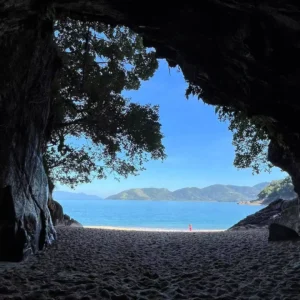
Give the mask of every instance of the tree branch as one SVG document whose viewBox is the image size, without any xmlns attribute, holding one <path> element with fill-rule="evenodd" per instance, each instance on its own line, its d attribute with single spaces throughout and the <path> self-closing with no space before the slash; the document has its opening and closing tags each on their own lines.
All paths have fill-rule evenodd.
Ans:
<svg viewBox="0 0 300 300">
<path fill-rule="evenodd" d="M 73 121 L 68 122 L 56 123 L 54 125 L 55 129 L 57 129 L 67 127 L 72 125 L 76 125 L 83 124 L 89 121 L 85 118 L 80 118 L 82 119 L 78 119 Z"/>
<path fill-rule="evenodd" d="M 85 53 L 84 64 L 82 70 L 83 74 L 82 77 L 81 88 L 81 92 L 83 92 L 85 82 L 86 78 L 86 71 L 88 59 L 89 51 L 90 32 L 90 25 L 88 25 L 87 28 L 86 38 L 85 45 Z"/>
<path fill-rule="evenodd" d="M 58 123 L 54 124 L 54 128 L 57 129 L 58 129 L 74 125 L 79 125 L 90 124 L 94 124 L 99 123 L 99 120 L 93 120 L 86 118 L 83 118 L 75 120 L 74 121 Z"/>
</svg>

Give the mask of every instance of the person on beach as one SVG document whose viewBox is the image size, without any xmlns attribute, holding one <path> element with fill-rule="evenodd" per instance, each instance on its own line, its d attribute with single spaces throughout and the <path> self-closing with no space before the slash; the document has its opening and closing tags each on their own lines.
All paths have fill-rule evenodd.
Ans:
<svg viewBox="0 0 300 300">
<path fill-rule="evenodd" d="M 193 225 L 189 224 L 189 231 L 192 231 L 192 226 Z"/>
</svg>

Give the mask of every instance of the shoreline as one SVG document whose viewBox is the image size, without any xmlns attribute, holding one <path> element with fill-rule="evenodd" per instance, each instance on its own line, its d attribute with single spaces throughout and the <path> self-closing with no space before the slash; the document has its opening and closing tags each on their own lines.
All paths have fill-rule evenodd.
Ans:
<svg viewBox="0 0 300 300">
<path fill-rule="evenodd" d="M 65 226 L 57 228 L 59 240 L 44 251 L 35 256 L 30 256 L 21 263 L 0 266 L 0 299 L 53 299 L 60 300 L 71 299 L 75 300 L 84 299 L 94 300 L 99 299 L 124 299 L 128 300 L 143 299 L 207 299 L 214 300 L 249 299 L 258 300 L 277 299 L 299 300 L 299 257 L 300 241 L 289 241 L 278 243 L 268 243 L 268 230 L 231 231 L 210 233 L 179 233 L 92 229 Z M 108 226 L 93 226 L 99 228 Z"/>
<path fill-rule="evenodd" d="M 249 201 L 241 201 L 236 203 L 239 205 L 243 205 L 256 206 L 268 206 L 264 204 L 263 205 L 262 201 L 257 201 L 253 202 Z"/>
<path fill-rule="evenodd" d="M 128 231 L 155 232 L 190 232 L 188 229 L 171 229 L 157 228 L 137 227 L 126 227 L 108 226 L 83 226 L 83 228 L 92 229 L 111 230 Z M 191 232 L 223 232 L 227 230 L 228 229 L 200 229 L 202 230 L 194 229 Z"/>
</svg>

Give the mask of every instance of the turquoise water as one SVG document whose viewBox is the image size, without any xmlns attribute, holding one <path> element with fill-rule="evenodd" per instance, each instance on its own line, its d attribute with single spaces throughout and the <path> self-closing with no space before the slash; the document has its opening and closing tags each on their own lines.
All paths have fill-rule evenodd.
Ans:
<svg viewBox="0 0 300 300">
<path fill-rule="evenodd" d="M 254 213 L 262 208 L 262 206 L 256 206 L 240 205 L 230 202 L 213 202 L 169 201 L 119 200 L 66 200 L 58 202 L 62 204 L 65 213 L 78 221 L 85 226 L 103 226 L 126 227 L 173 229 L 179 230 L 188 228 L 188 224 L 192 224 L 194 230 L 207 229 L 227 229 L 242 219 L 249 215 Z"/>
</svg>

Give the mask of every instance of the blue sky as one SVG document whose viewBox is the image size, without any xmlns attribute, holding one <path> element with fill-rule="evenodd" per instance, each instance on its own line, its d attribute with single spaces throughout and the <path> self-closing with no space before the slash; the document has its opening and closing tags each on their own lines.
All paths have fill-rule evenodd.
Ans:
<svg viewBox="0 0 300 300">
<path fill-rule="evenodd" d="M 162 131 L 165 137 L 163 141 L 168 157 L 164 162 L 158 161 L 151 161 L 145 164 L 147 170 L 138 175 L 116 181 L 112 176 L 105 180 L 95 180 L 89 184 L 83 184 L 72 190 L 66 186 L 57 185 L 57 190 L 81 192 L 105 197 L 131 188 L 156 187 L 160 188 L 164 187 L 173 190 L 185 187 L 203 187 L 217 183 L 223 184 L 246 185 L 250 186 L 265 181 L 284 178 L 287 174 L 282 172 L 277 168 L 273 168 L 272 174 L 264 173 L 253 176 L 251 169 L 238 170 L 233 166 L 234 154 L 234 148 L 232 144 L 232 133 L 227 129 L 227 124 L 219 121 L 213 107 L 203 103 L 196 98 L 185 99 L 185 90 L 187 86 L 182 74 L 175 69 L 169 69 L 166 62 L 162 60 L 158 69 L 153 78 L 146 82 L 143 82 L 141 88 L 137 91 L 123 93 L 134 102 L 145 104 L 158 104 L 160 108 L 160 119 L 162 126 Z"/>
</svg>

